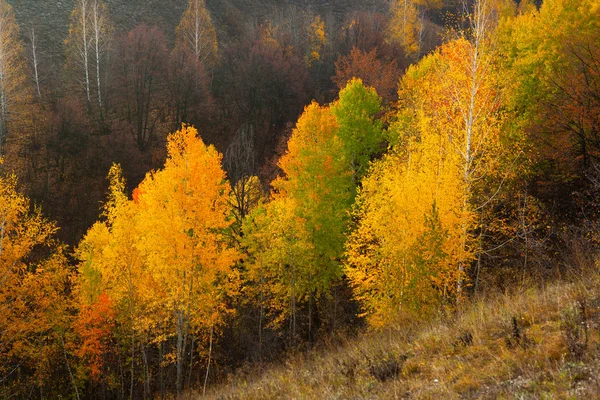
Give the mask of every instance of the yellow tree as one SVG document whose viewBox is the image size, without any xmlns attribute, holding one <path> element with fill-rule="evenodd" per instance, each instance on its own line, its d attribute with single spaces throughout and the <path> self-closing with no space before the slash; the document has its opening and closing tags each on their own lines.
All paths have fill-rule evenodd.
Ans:
<svg viewBox="0 0 600 400">
<path fill-rule="evenodd" d="M 30 383 L 33 387 L 43 388 L 59 369 L 65 373 L 64 366 L 71 372 L 65 344 L 65 333 L 69 326 L 70 298 L 70 281 L 71 277 L 65 255 L 65 251 L 52 237 L 58 228 L 42 216 L 39 207 L 32 210 L 29 200 L 17 192 L 15 176 L 0 175 L 0 312 L 2 316 L 0 320 L 0 396 L 7 398 L 25 396 Z M 70 381 L 74 383 L 73 374 Z"/>
<path fill-rule="evenodd" d="M 360 223 L 347 244 L 348 263 L 347 270 L 357 296 L 362 302 L 366 314 L 373 325 L 379 326 L 403 314 L 436 304 L 438 300 L 450 300 L 460 296 L 466 280 L 468 268 L 482 249 L 473 236 L 478 225 L 476 215 L 496 201 L 504 182 L 511 174 L 510 165 L 519 154 L 520 141 L 510 142 L 502 138 L 505 116 L 501 110 L 503 91 L 494 53 L 489 49 L 483 20 L 473 25 L 482 30 L 473 32 L 472 42 L 461 38 L 445 44 L 437 51 L 409 69 L 401 82 L 398 120 L 393 129 L 394 151 L 375 166 L 363 183 L 355 213 Z"/>
<path fill-rule="evenodd" d="M 462 278 L 458 265 L 471 259 L 462 244 L 466 242 L 461 221 L 469 221 L 469 211 L 461 209 L 466 187 L 462 178 L 461 155 L 456 146 L 458 132 L 446 124 L 457 116 L 446 117 L 445 112 L 450 112 L 453 102 L 447 93 L 439 92 L 445 62 L 441 52 L 437 52 L 409 69 L 401 84 L 401 107 L 398 124 L 393 129 L 399 133 L 393 152 L 375 164 L 363 182 L 354 211 L 359 223 L 347 242 L 347 262 L 346 271 L 371 325 L 381 326 L 401 316 L 423 311 L 454 295 L 456 282 Z"/>
<path fill-rule="evenodd" d="M 236 280 L 231 268 L 240 256 L 230 246 L 227 231 L 231 224 L 230 188 L 221 165 L 221 156 L 214 147 L 205 145 L 192 127 L 185 126 L 168 138 L 168 157 L 164 169 L 150 173 L 133 193 L 133 199 L 129 200 L 125 192 L 125 185 L 119 166 L 113 166 L 109 174 L 110 190 L 104 213 L 106 220 L 95 224 L 78 247 L 77 254 L 81 261 L 80 268 L 79 291 L 82 307 L 86 312 L 81 317 L 82 321 L 101 310 L 114 303 L 117 313 L 116 318 L 129 337 L 130 385 L 129 390 L 132 397 L 137 376 L 136 365 L 141 364 L 145 395 L 150 393 L 150 368 L 146 349 L 154 343 L 159 346 L 161 372 L 165 362 L 170 359 L 176 363 L 178 392 L 183 388 L 183 374 L 188 354 L 194 354 L 195 340 L 205 333 L 211 349 L 214 336 L 228 311 L 224 298 L 235 290 Z M 175 341 L 175 352 L 164 360 L 164 343 L 171 339 Z M 91 359 L 97 359 L 100 351 L 92 348 L 90 354 Z M 93 337 L 86 342 L 99 344 L 98 339 Z M 84 330 L 84 338 L 91 338 Z M 209 350 L 209 366 L 212 357 Z"/>
<path fill-rule="evenodd" d="M 546 172 L 563 183 L 576 179 L 600 159 L 600 127 L 598 123 L 600 112 L 600 101 L 596 94 L 600 87 L 599 60 L 600 49 L 597 38 L 600 33 L 600 22 L 598 16 L 600 5 L 597 1 L 552 0 L 543 3 L 539 10 L 534 7 L 522 7 L 522 13 L 518 17 L 504 21 L 500 28 L 501 50 L 506 57 L 507 70 L 511 73 L 512 93 L 511 106 L 520 112 L 520 121 L 530 133 L 530 138 L 538 150 L 537 160 Z"/>
<path fill-rule="evenodd" d="M 310 275 L 309 270 L 314 261 L 313 254 L 314 249 L 311 243 L 305 220 L 294 213 L 298 207 L 294 199 L 281 196 L 271 200 L 268 204 L 257 207 L 244 221 L 242 243 L 249 255 L 246 280 L 253 285 L 246 288 L 244 294 L 249 297 L 249 301 L 257 303 L 259 310 L 259 321 L 258 332 L 259 354 L 261 354 L 263 345 L 263 331 L 268 317 L 269 326 L 277 329 L 288 323 L 288 340 L 291 345 L 297 338 L 299 305 L 311 291 L 309 279 Z"/>
<path fill-rule="evenodd" d="M 418 59 L 422 53 L 423 40 L 425 29 L 425 19 L 427 11 L 439 8 L 443 5 L 441 0 L 397 0 L 392 3 L 392 14 L 389 26 L 388 36 L 391 40 L 400 44 L 408 56 L 414 56 Z"/>
<path fill-rule="evenodd" d="M 143 352 L 152 330 L 157 330 L 157 322 L 149 316 L 152 311 L 150 306 L 156 295 L 152 290 L 137 244 L 139 233 L 136 225 L 132 223 L 137 211 L 137 203 L 129 200 L 125 193 L 125 184 L 119 165 L 113 165 L 109 173 L 109 189 L 108 200 L 104 207 L 105 221 L 94 224 L 80 243 L 76 252 L 80 262 L 78 291 L 81 311 L 104 305 L 99 301 L 100 295 L 106 295 L 109 301 L 113 301 L 118 312 L 117 317 L 128 333 L 130 354 L 130 397 L 133 397 L 136 357 L 136 349 L 139 344 Z M 142 363 L 146 362 L 145 354 L 141 354 Z M 144 375 L 144 383 L 148 384 L 148 377 Z M 82 313 L 84 319 L 86 314 Z"/>
<path fill-rule="evenodd" d="M 457 265 L 470 261 L 472 254 L 465 252 L 462 244 L 466 241 L 461 224 L 471 216 L 461 214 L 464 186 L 460 166 L 460 159 L 448 137 L 433 129 L 420 132 L 422 137 L 412 139 L 407 143 L 405 152 L 395 151 L 375 164 L 362 182 L 354 212 L 358 222 L 346 245 L 346 272 L 353 287 L 356 298 L 362 303 L 364 314 L 372 326 L 379 327 L 403 317 L 424 314 L 443 300 L 455 296 L 456 282 L 463 277 Z"/>
<path fill-rule="evenodd" d="M 327 38 L 325 28 L 325 23 L 321 17 L 317 14 L 307 28 L 308 40 L 308 51 L 305 57 L 306 65 L 311 66 L 315 62 L 322 60 L 324 50 L 327 45 Z"/>
<path fill-rule="evenodd" d="M 221 163 L 221 156 L 214 147 L 205 145 L 192 127 L 184 126 L 181 130 L 171 135 L 168 141 L 168 158 L 162 170 L 149 174 L 139 187 L 138 192 L 139 211 L 134 219 L 140 233 L 136 246 L 143 255 L 145 266 L 158 294 L 154 300 L 158 310 L 165 310 L 159 315 L 171 315 L 176 343 L 177 390 L 181 392 L 183 385 L 183 370 L 189 338 L 200 330 L 209 333 L 211 348 L 214 333 L 227 311 L 224 299 L 232 272 L 231 268 L 240 255 L 229 246 L 224 232 L 230 225 L 229 187 Z"/>
<path fill-rule="evenodd" d="M 329 107 L 322 107 L 315 103 L 308 105 L 297 123 L 288 144 L 288 152 L 278 161 L 284 175 L 274 181 L 272 185 L 278 196 L 293 198 L 296 203 L 296 216 L 306 219 L 306 229 L 310 234 L 315 253 L 314 270 L 310 272 L 315 290 L 321 291 L 328 287 L 329 283 L 340 276 L 339 259 L 342 253 L 348 219 L 347 211 L 351 205 L 353 184 L 350 163 L 346 160 L 343 141 L 338 137 L 338 122 Z"/>
<path fill-rule="evenodd" d="M 501 108 L 505 101 L 505 86 L 497 52 L 496 35 L 497 24 L 503 15 L 512 15 L 515 11 L 514 2 L 507 0 L 474 0 L 471 12 L 466 15 L 468 29 L 460 33 L 458 39 L 442 47 L 442 55 L 446 60 L 443 72 L 438 74 L 443 92 L 441 97 L 451 100 L 446 112 L 451 128 L 457 132 L 450 132 L 457 140 L 457 150 L 461 155 L 465 192 L 463 200 L 463 214 L 469 212 L 479 212 L 497 200 L 505 182 L 515 171 L 511 166 L 521 155 L 521 141 L 517 134 L 510 142 L 502 141 L 502 129 L 507 119 Z M 472 228 L 466 221 L 463 225 L 464 239 Z M 469 265 L 465 264 L 459 267 L 464 273 Z M 458 284 L 459 293 L 464 283 L 459 279 Z M 468 242 L 463 242 L 465 249 L 469 247 Z M 490 178 L 496 178 L 496 183 L 491 182 Z M 477 251 L 481 251 L 481 242 Z"/>
<path fill-rule="evenodd" d="M 19 37 L 19 30 L 12 7 L 4 0 L 0 0 L 0 158 L 4 155 L 6 142 L 9 131 L 18 126 L 22 126 L 31 122 L 27 112 L 33 97 L 27 81 L 27 66 L 24 48 Z"/>
</svg>

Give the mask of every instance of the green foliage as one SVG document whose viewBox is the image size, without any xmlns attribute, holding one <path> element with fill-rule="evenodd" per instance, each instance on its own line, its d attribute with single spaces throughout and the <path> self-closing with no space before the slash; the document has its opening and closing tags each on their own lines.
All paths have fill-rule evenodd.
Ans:
<svg viewBox="0 0 600 400">
<path fill-rule="evenodd" d="M 345 242 L 350 225 L 350 209 L 354 201 L 357 182 L 367 170 L 372 157 L 380 151 L 383 140 L 383 123 L 378 119 L 382 101 L 373 88 L 366 88 L 360 80 L 352 80 L 340 94 L 340 99 L 327 108 L 314 103 L 307 107 L 298 122 L 288 143 L 288 150 L 278 163 L 284 174 L 273 182 L 274 191 L 271 201 L 255 211 L 244 224 L 245 244 L 251 256 L 248 276 L 249 282 L 257 288 L 261 299 L 265 300 L 274 315 L 274 321 L 280 323 L 287 319 L 295 320 L 296 303 L 303 299 L 310 302 L 312 297 L 329 296 L 333 284 L 339 281 L 343 274 L 342 263 Z"/>
<path fill-rule="evenodd" d="M 343 150 L 353 172 L 355 182 L 359 182 L 361 178 L 365 175 L 372 157 L 381 152 L 384 139 L 383 123 L 380 119 L 381 107 L 381 99 L 377 94 L 374 88 L 364 86 L 362 80 L 353 78 L 339 94 L 339 100 L 330 107 L 338 122 L 339 126 L 337 135 L 343 143 Z"/>
</svg>

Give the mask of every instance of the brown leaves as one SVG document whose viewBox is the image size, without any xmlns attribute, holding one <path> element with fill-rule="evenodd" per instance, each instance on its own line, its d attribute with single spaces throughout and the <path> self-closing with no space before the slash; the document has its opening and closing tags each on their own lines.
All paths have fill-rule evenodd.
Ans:
<svg viewBox="0 0 600 400">
<path fill-rule="evenodd" d="M 350 54 L 339 58 L 335 63 L 336 69 L 335 76 L 332 78 L 339 89 L 343 89 L 352 78 L 360 78 L 368 86 L 374 87 L 378 93 L 389 102 L 394 102 L 397 98 L 397 92 L 398 82 L 400 75 L 400 70 L 395 60 L 389 61 L 378 57 L 377 49 L 373 49 L 368 52 L 353 48 Z"/>
</svg>

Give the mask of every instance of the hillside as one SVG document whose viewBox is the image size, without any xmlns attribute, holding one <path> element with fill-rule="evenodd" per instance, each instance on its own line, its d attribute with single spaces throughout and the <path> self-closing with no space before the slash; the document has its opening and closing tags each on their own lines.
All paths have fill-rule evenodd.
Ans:
<svg viewBox="0 0 600 400">
<path fill-rule="evenodd" d="M 176 399 L 208 395 L 215 399 L 458 398 L 600 398 L 600 271 L 600 33 L 600 0 L 175 0 L 0 0 L 0 381 L 0 398 L 101 400 Z"/>
<path fill-rule="evenodd" d="M 10 0 L 9 2 L 14 8 L 17 19 L 22 31 L 26 32 L 32 25 L 39 31 L 40 45 L 44 52 L 55 62 L 61 61 L 64 56 L 63 43 L 68 33 L 70 15 L 74 4 L 73 0 Z M 107 2 L 114 22 L 117 32 L 124 32 L 135 27 L 138 23 L 143 22 L 159 26 L 170 35 L 174 35 L 174 30 L 180 19 L 187 5 L 185 1 L 166 2 L 157 0 L 114 0 Z"/>
<path fill-rule="evenodd" d="M 588 273 L 575 279 L 536 289 L 514 290 L 518 294 L 493 296 L 468 304 L 465 309 L 419 326 L 406 326 L 345 341 L 329 350 L 315 350 L 307 356 L 298 356 L 278 366 L 270 367 L 262 376 L 252 367 L 239 372 L 227 384 L 211 392 L 209 399 L 249 399 L 320 398 L 324 399 L 361 398 L 377 399 L 392 398 L 578 398 L 596 398 L 600 383 L 600 358 L 598 351 L 600 344 L 600 275 Z M 194 393 L 188 398 L 198 398 Z"/>
<path fill-rule="evenodd" d="M 61 61 L 64 53 L 63 43 L 68 34 L 69 18 L 74 4 L 73 0 L 8 0 L 14 8 L 17 20 L 23 32 L 27 31 L 33 26 L 39 30 L 40 44 L 45 54 L 57 63 Z M 349 11 L 357 8 L 356 2 L 349 0 L 335 0 L 331 1 L 315 0 L 294 1 L 290 0 L 270 0 L 258 2 L 246 0 L 207 0 L 207 6 L 222 36 L 226 29 L 224 25 L 233 23 L 240 24 L 265 19 L 269 15 L 274 15 L 278 9 L 288 6 L 294 6 L 304 10 L 313 10 L 324 15 L 330 14 L 340 17 Z M 183 0 L 172 1 L 150 0 L 112 0 L 107 2 L 117 32 L 126 32 L 141 22 L 158 26 L 167 33 L 170 39 L 174 39 L 174 32 L 187 6 L 187 1 Z M 375 0 L 363 1 L 359 9 L 385 8 L 385 2 Z"/>
</svg>

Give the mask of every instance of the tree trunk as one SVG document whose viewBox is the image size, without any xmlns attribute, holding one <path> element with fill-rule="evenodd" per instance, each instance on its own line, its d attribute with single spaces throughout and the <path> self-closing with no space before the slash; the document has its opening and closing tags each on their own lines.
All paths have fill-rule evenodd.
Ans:
<svg viewBox="0 0 600 400">
<path fill-rule="evenodd" d="M 177 366 L 177 378 L 176 382 L 177 390 L 177 394 L 180 396 L 183 392 L 183 375 L 184 373 L 183 369 L 185 362 L 185 353 L 187 345 L 187 340 L 188 320 L 189 316 L 182 311 L 177 311 L 177 358 L 176 362 Z"/>
<path fill-rule="evenodd" d="M 35 30 L 36 29 L 32 28 L 30 37 L 31 41 L 32 57 L 32 63 L 34 75 L 34 79 L 36 86 L 36 91 L 41 102 L 42 96 L 41 92 L 39 75 L 38 66 L 39 61 L 37 55 L 37 46 Z"/>
<path fill-rule="evenodd" d="M 213 335 L 214 333 L 214 325 L 211 325 L 210 333 L 209 348 L 209 355 L 207 365 L 206 372 L 203 389 L 203 397 L 205 394 L 209 375 L 211 359 L 212 355 Z"/>
<path fill-rule="evenodd" d="M 96 61 L 96 79 L 100 119 L 103 120 L 103 101 L 101 85 L 101 60 L 103 51 L 102 48 L 102 29 L 105 22 L 102 15 L 101 16 L 100 0 L 94 0 L 93 12 L 94 32 L 95 55 Z"/>
<path fill-rule="evenodd" d="M 163 399 L 165 398 L 165 393 L 164 374 L 163 361 L 164 347 L 164 343 L 165 342 L 161 341 L 159 349 L 159 376 L 160 394 L 160 398 Z"/>
<path fill-rule="evenodd" d="M 190 357 L 188 379 L 188 384 L 187 382 L 188 391 L 191 387 L 191 383 L 193 368 L 194 348 L 195 337 L 192 334 L 191 340 Z"/>
<path fill-rule="evenodd" d="M 78 388 L 71 370 L 70 365 L 66 351 L 64 340 L 62 333 L 61 332 L 60 340 L 61 338 L 61 343 L 66 364 L 70 379 L 75 391 L 76 397 L 77 400 L 80 400 L 80 396 L 79 393 Z"/>
<path fill-rule="evenodd" d="M 87 18 L 88 20 L 87 0 L 82 0 L 80 4 L 81 4 L 81 18 L 82 30 L 83 52 L 83 59 L 85 74 L 85 85 L 88 107 L 92 106 L 91 105 L 90 83 L 89 68 L 89 48 L 87 32 Z"/>
</svg>

